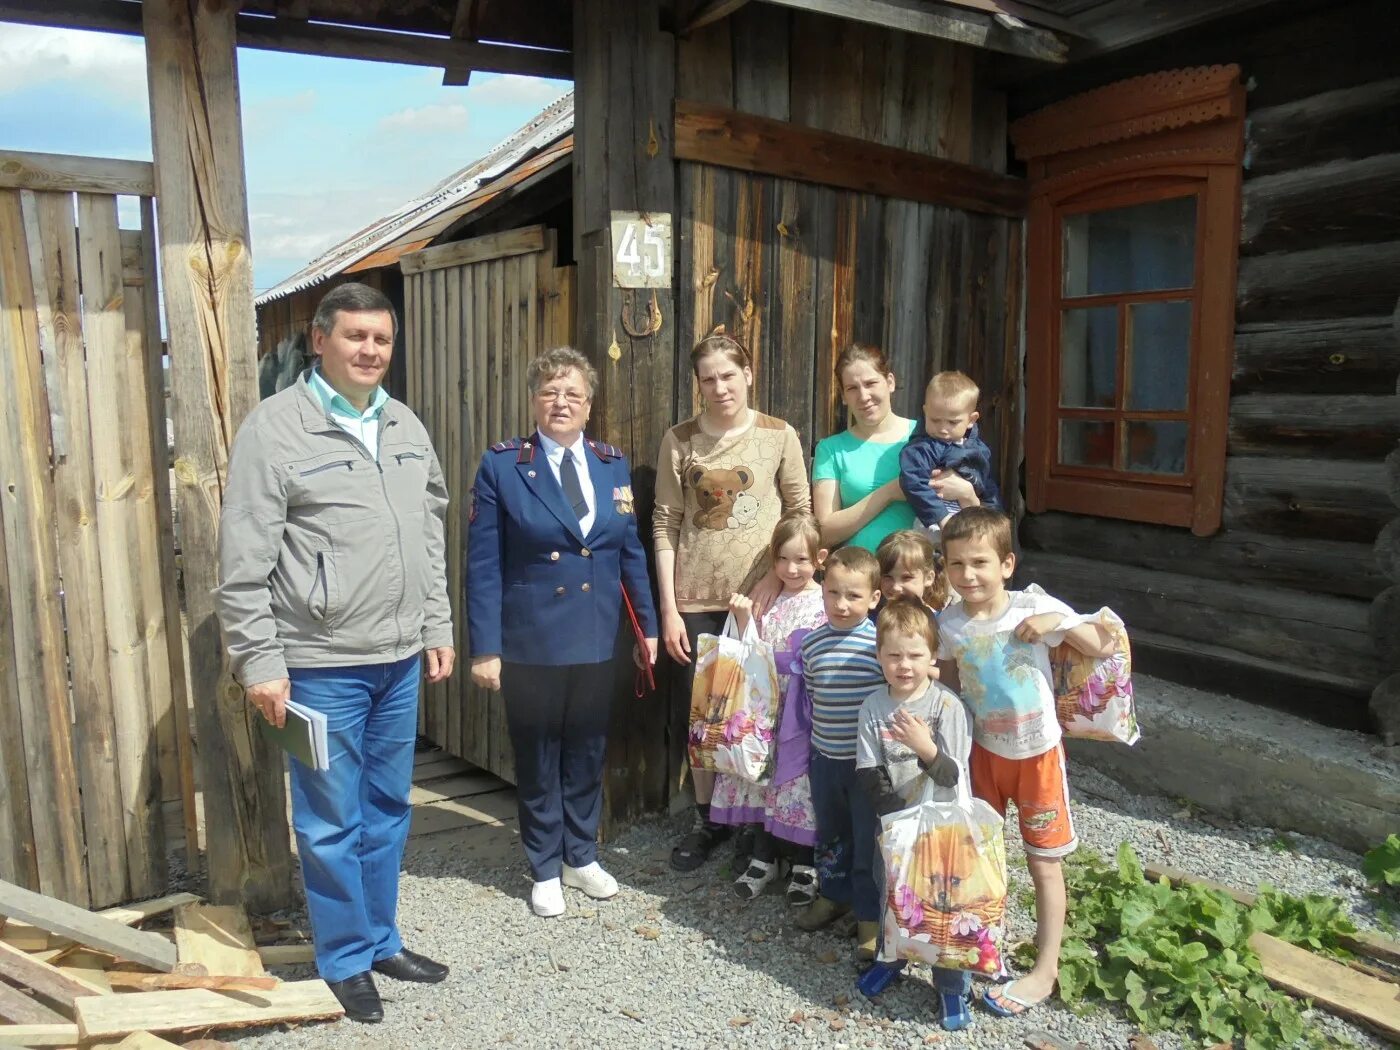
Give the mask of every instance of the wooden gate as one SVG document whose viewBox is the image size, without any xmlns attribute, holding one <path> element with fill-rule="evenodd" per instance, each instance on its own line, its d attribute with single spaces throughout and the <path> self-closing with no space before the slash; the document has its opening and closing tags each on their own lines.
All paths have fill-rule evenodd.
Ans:
<svg viewBox="0 0 1400 1050">
<path fill-rule="evenodd" d="M 186 686 L 175 565 L 156 277 L 153 168 L 149 163 L 0 152 L 0 385 L 6 402 L 0 439 L 0 877 L 92 908 L 165 892 L 167 874 L 163 803 L 184 807 L 188 849 L 196 849 Z M 119 229 L 118 195 L 135 196 L 140 229 Z"/>
<path fill-rule="evenodd" d="M 479 459 L 491 443 L 527 433 L 532 425 L 524 377 L 528 361 L 547 348 L 573 344 L 575 267 L 555 267 L 555 234 L 540 225 L 429 248 L 404 256 L 400 264 L 405 276 L 404 323 L 409 402 L 429 431 L 447 479 L 450 497 L 447 524 L 448 581 L 460 668 L 447 682 L 426 686 L 420 713 L 420 732 L 450 752 L 514 782 L 514 769 L 501 696 L 470 685 L 469 654 L 464 648 L 465 512 Z"/>
</svg>

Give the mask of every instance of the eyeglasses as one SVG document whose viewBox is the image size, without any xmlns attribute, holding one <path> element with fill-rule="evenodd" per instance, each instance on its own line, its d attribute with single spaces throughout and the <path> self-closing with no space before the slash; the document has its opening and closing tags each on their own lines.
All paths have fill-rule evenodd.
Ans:
<svg viewBox="0 0 1400 1050">
<path fill-rule="evenodd" d="M 535 396 L 539 400 L 546 403 L 554 403 L 561 399 L 571 406 L 580 406 L 591 398 L 575 390 L 563 390 L 552 388 L 541 389 Z"/>
</svg>

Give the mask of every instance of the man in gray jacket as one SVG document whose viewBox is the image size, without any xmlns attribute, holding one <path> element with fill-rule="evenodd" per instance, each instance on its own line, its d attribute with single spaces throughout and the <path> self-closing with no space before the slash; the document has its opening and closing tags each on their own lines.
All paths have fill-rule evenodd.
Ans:
<svg viewBox="0 0 1400 1050">
<path fill-rule="evenodd" d="M 395 921 L 399 871 L 410 820 L 409 800 L 422 666 L 433 683 L 451 675 L 455 656 L 445 573 L 445 482 L 428 434 L 416 415 L 380 387 L 390 360 L 398 322 L 389 299 L 363 284 L 342 284 L 322 298 L 311 326 L 317 365 L 248 414 L 233 442 L 221 520 L 220 576 L 215 600 L 234 674 L 263 718 L 281 727 L 288 699 L 327 714 L 331 769 L 322 773 L 291 761 L 293 815 L 319 971 L 354 1020 L 381 1021 L 383 1008 L 370 971 L 403 980 L 435 982 L 447 976 L 447 967 L 404 948 Z"/>
</svg>

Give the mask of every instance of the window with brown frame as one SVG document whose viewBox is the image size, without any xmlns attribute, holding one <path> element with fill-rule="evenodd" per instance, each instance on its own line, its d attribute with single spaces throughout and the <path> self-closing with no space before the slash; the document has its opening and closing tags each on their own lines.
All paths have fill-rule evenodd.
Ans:
<svg viewBox="0 0 1400 1050">
<path fill-rule="evenodd" d="M 1189 527 L 1202 535 L 1220 526 L 1231 362 L 1239 220 L 1244 98 L 1237 66 L 1172 71 L 1110 85 L 1039 111 L 1012 126 L 1012 142 L 1029 167 L 1027 357 L 1027 506 L 1030 511 L 1057 510 Z"/>
</svg>

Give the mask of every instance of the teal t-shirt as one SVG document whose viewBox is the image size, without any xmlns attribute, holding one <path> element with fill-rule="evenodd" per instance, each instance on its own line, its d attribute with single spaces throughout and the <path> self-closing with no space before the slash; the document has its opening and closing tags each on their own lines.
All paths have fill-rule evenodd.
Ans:
<svg viewBox="0 0 1400 1050">
<path fill-rule="evenodd" d="M 908 430 L 903 439 L 892 443 L 876 443 L 859 439 L 849 430 L 823 439 L 816 447 L 813 466 L 813 483 L 825 480 L 837 480 L 841 507 L 849 507 L 899 475 L 900 454 L 919 421 L 910 419 Z M 849 539 L 846 544 L 866 548 L 873 553 L 884 538 L 894 531 L 915 527 L 917 519 L 907 501 L 900 500 L 890 504 Z"/>
</svg>

